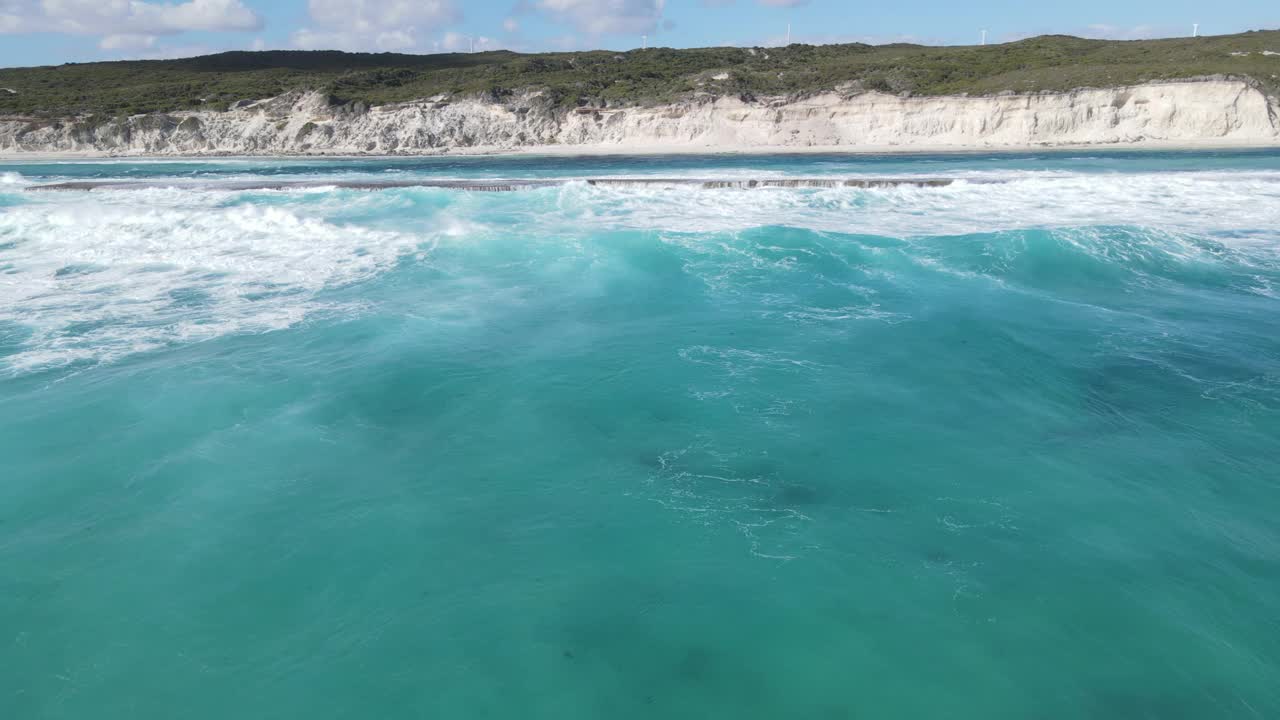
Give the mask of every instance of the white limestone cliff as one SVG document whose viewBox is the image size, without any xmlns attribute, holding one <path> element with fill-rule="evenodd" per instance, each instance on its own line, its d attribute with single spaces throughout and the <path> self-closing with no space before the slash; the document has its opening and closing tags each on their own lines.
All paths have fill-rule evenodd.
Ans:
<svg viewBox="0 0 1280 720">
<path fill-rule="evenodd" d="M 133 155 L 417 154 L 572 147 L 587 150 L 692 150 L 715 151 L 833 149 L 991 148 L 1142 143 L 1280 145 L 1280 107 L 1242 80 L 1210 79 L 1067 92 L 986 96 L 904 97 L 873 92 L 849 95 L 834 92 L 801 99 L 716 99 L 645 108 L 552 110 L 535 94 L 520 95 L 500 103 L 468 98 L 452 100 L 440 98 L 370 108 L 332 107 L 319 94 L 294 94 L 255 103 L 241 103 L 226 112 L 197 111 L 133 116 L 101 123 L 0 118 L 0 152 L 79 152 Z"/>
</svg>

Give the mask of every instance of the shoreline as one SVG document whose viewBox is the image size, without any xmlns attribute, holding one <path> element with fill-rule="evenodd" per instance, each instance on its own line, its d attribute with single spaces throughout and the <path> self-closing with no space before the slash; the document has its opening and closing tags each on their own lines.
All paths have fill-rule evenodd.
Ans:
<svg viewBox="0 0 1280 720">
<path fill-rule="evenodd" d="M 1017 154 L 1045 152 L 1100 151 L 1169 151 L 1280 150 L 1280 140 L 1268 143 L 1216 139 L 1190 142 L 1184 141 L 1144 140 L 1135 142 L 998 145 L 838 145 L 821 146 L 735 145 L 539 145 L 510 148 L 482 146 L 397 154 L 333 152 L 275 153 L 256 155 L 225 153 L 180 153 L 138 154 L 88 150 L 72 151 L 0 151 L 0 164 L 18 164 L 65 161 L 124 160 L 157 161 L 210 161 L 228 159 L 267 160 L 279 159 L 302 160 L 401 159 L 463 157 L 571 157 L 674 156 L 704 155 L 745 156 L 825 155 L 874 156 Z"/>
</svg>

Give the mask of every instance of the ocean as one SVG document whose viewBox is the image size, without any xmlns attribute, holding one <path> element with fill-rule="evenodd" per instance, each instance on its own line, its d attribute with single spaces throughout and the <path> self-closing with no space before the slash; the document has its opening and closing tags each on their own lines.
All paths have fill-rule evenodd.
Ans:
<svg viewBox="0 0 1280 720">
<path fill-rule="evenodd" d="M 1280 718 L 1280 151 L 1155 153 L 1102 150 L 995 155 L 568 157 L 11 162 L 0 167 L 0 717 L 16 720 L 55 718 L 1111 718 Z M 679 180 L 937 179 L 931 186 L 711 188 Z M 530 184 L 514 193 L 406 186 L 374 191 L 345 185 L 439 180 Z M 43 183 L 128 181 L 134 187 L 35 193 Z M 590 185 L 600 177 L 671 181 Z M 269 180 L 306 187 L 249 188 Z"/>
</svg>

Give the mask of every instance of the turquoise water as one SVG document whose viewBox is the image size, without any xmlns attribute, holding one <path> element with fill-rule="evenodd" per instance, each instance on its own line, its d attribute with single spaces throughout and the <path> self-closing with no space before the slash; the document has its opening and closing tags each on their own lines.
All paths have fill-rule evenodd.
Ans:
<svg viewBox="0 0 1280 720">
<path fill-rule="evenodd" d="M 67 163 L 0 166 L 0 717 L 11 718 L 1280 718 L 1280 184 L 1280 153 L 1103 153 L 1018 156 L 573 158 Z M 684 176 L 913 176 L 1002 181 L 927 188 L 788 190 L 562 187 L 489 194 L 437 189 L 229 191 L 216 182 L 262 175 L 314 178 Z M 31 184 L 84 178 L 173 180 L 174 189 L 26 193 Z"/>
</svg>

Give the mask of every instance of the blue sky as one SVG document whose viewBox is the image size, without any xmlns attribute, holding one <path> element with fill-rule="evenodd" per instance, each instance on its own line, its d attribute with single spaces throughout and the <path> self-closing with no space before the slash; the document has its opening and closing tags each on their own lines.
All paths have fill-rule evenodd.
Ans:
<svg viewBox="0 0 1280 720">
<path fill-rule="evenodd" d="M 640 46 L 647 34 L 649 44 L 682 47 L 716 45 L 772 45 L 782 43 L 789 22 L 793 41 L 814 43 L 907 41 L 934 44 L 966 44 L 978 42 L 980 28 L 988 28 L 993 43 L 1047 32 L 1125 39 L 1189 34 L 1194 21 L 1209 35 L 1280 26 L 1280 0 L 1078 0 L 1068 3 L 1032 3 L 1021 0 L 924 0 L 870 3 L 845 0 L 0 0 L 0 66 L 21 66 L 108 59 L 185 56 L 234 49 L 289 48 L 416 52 L 503 48 L 527 51 L 596 48 L 625 49 Z"/>
</svg>

